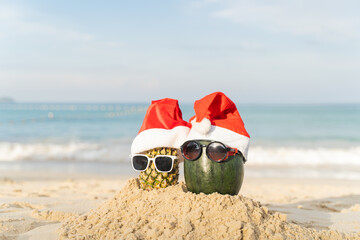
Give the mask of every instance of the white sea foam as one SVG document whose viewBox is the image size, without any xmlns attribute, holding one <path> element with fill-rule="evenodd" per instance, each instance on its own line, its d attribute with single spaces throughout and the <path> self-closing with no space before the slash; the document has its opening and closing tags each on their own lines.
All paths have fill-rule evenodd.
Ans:
<svg viewBox="0 0 360 240">
<path fill-rule="evenodd" d="M 248 163 L 252 165 L 267 165 L 308 166 L 337 165 L 360 166 L 360 147 L 336 148 L 305 148 L 283 147 L 262 147 L 258 146 L 256 147 L 250 148 L 249 153 L 248 159 Z"/>
<path fill-rule="evenodd" d="M 33 160 L 40 161 L 113 161 L 124 161 L 129 154 L 130 145 L 122 143 L 103 144 L 80 142 L 72 142 L 60 144 L 58 143 L 18 143 L 0 142 L 0 161 L 29 161 Z"/>
<path fill-rule="evenodd" d="M 81 142 L 75 141 L 64 143 L 50 143 L 46 142 L 28 143 L 20 143 L 0 142 L 0 161 L 29 161 L 34 160 L 39 161 L 101 161 L 105 162 L 128 161 L 128 156 L 130 152 L 130 147 L 131 141 L 128 139 L 114 141 L 93 143 L 89 142 Z M 360 147 L 336 148 L 305 148 L 283 147 L 266 147 L 256 146 L 250 148 L 248 158 L 247 166 L 271 165 L 274 166 L 322 166 L 326 165 L 337 166 L 360 166 Z"/>
</svg>

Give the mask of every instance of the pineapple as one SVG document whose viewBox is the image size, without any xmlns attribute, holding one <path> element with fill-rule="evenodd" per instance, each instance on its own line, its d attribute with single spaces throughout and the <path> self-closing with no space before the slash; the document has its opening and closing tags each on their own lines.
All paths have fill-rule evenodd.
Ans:
<svg viewBox="0 0 360 240">
<path fill-rule="evenodd" d="M 178 180 L 179 172 L 179 159 L 175 159 L 173 168 L 171 172 L 165 173 L 158 172 L 155 167 L 153 160 L 148 168 L 144 171 L 140 173 L 139 178 L 142 189 L 146 190 L 150 190 L 155 189 L 164 188 L 168 186 L 177 184 Z M 147 156 L 152 158 L 158 155 L 170 155 L 177 156 L 177 150 L 173 148 L 155 148 L 150 150 L 145 153 Z"/>
</svg>

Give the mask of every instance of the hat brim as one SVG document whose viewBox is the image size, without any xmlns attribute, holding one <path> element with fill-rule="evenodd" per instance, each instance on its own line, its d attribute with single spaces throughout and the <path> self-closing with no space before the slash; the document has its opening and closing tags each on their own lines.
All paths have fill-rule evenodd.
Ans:
<svg viewBox="0 0 360 240">
<path fill-rule="evenodd" d="M 165 129 L 155 128 L 146 130 L 141 132 L 137 135 L 133 141 L 131 148 L 131 154 L 135 154 L 138 153 L 155 148 L 162 147 L 166 147 L 179 149 L 181 145 L 186 139 L 191 128 L 184 126 L 178 126 L 171 129 Z"/>
</svg>

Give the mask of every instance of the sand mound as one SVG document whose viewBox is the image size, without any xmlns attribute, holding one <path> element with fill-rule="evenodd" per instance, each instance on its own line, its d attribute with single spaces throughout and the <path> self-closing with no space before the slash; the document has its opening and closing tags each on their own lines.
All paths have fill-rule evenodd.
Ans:
<svg viewBox="0 0 360 240">
<path fill-rule="evenodd" d="M 127 184 L 114 198 L 86 214 L 79 216 L 72 216 L 64 221 L 60 230 L 60 239 L 192 239 L 296 239 L 360 239 L 358 234 L 347 235 L 334 231 L 318 231 L 301 227 L 291 223 L 286 222 L 286 216 L 275 212 L 271 212 L 257 201 L 241 196 L 233 196 L 217 194 L 194 194 L 188 191 L 183 183 L 164 189 L 147 192 L 140 189 L 138 180 L 132 178 Z"/>
</svg>

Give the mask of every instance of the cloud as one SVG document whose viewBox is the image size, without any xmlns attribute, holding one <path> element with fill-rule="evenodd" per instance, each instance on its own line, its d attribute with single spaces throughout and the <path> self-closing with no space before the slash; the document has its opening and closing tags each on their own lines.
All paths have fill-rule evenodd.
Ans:
<svg viewBox="0 0 360 240">
<path fill-rule="evenodd" d="M 35 69 L 36 70 L 20 71 L 22 72 L 14 71 L 0 71 L 1 79 L 3 86 L 11 85 L 12 87 L 13 83 L 33 85 L 38 85 L 58 87 L 63 86 L 69 87 L 70 86 L 76 87 L 80 87 L 84 85 L 95 88 L 99 86 L 122 86 L 128 82 L 127 78 L 119 77 L 121 75 L 113 72 L 111 73 L 97 72 L 99 73 L 91 72 L 69 71 L 69 70 L 65 73 L 52 71 L 48 71 L 44 70 L 40 71 Z"/>
<path fill-rule="evenodd" d="M 253 1 L 223 1 L 220 5 L 217 1 L 217 9 L 212 11 L 211 15 L 216 18 L 227 19 L 240 24 L 273 33 L 284 33 L 299 36 L 303 36 L 312 37 L 321 41 L 329 41 L 339 43 L 357 42 L 360 38 L 360 17 L 356 12 L 352 12 L 352 4 L 341 4 L 337 1 L 294 1 L 261 1 Z"/>
<path fill-rule="evenodd" d="M 47 22 L 46 23 L 47 19 L 42 19 L 35 13 L 31 11 L 20 6 L 8 5 L 0 4 L 0 39 L 23 36 L 48 36 L 55 37 L 59 39 L 69 40 L 86 41 L 90 41 L 94 39 L 93 34 L 83 33 L 75 30 L 60 26 L 56 26 L 51 24 Z"/>
<path fill-rule="evenodd" d="M 0 95 L 9 95 L 20 101 L 42 101 L 45 99 L 51 101 L 90 101 L 94 99 L 106 100 L 110 100 L 125 94 L 129 91 L 127 86 L 131 85 L 127 78 L 117 73 L 101 73 L 72 71 L 58 72 L 42 70 L 16 71 L 0 71 L 0 80 L 1 84 Z"/>
</svg>

